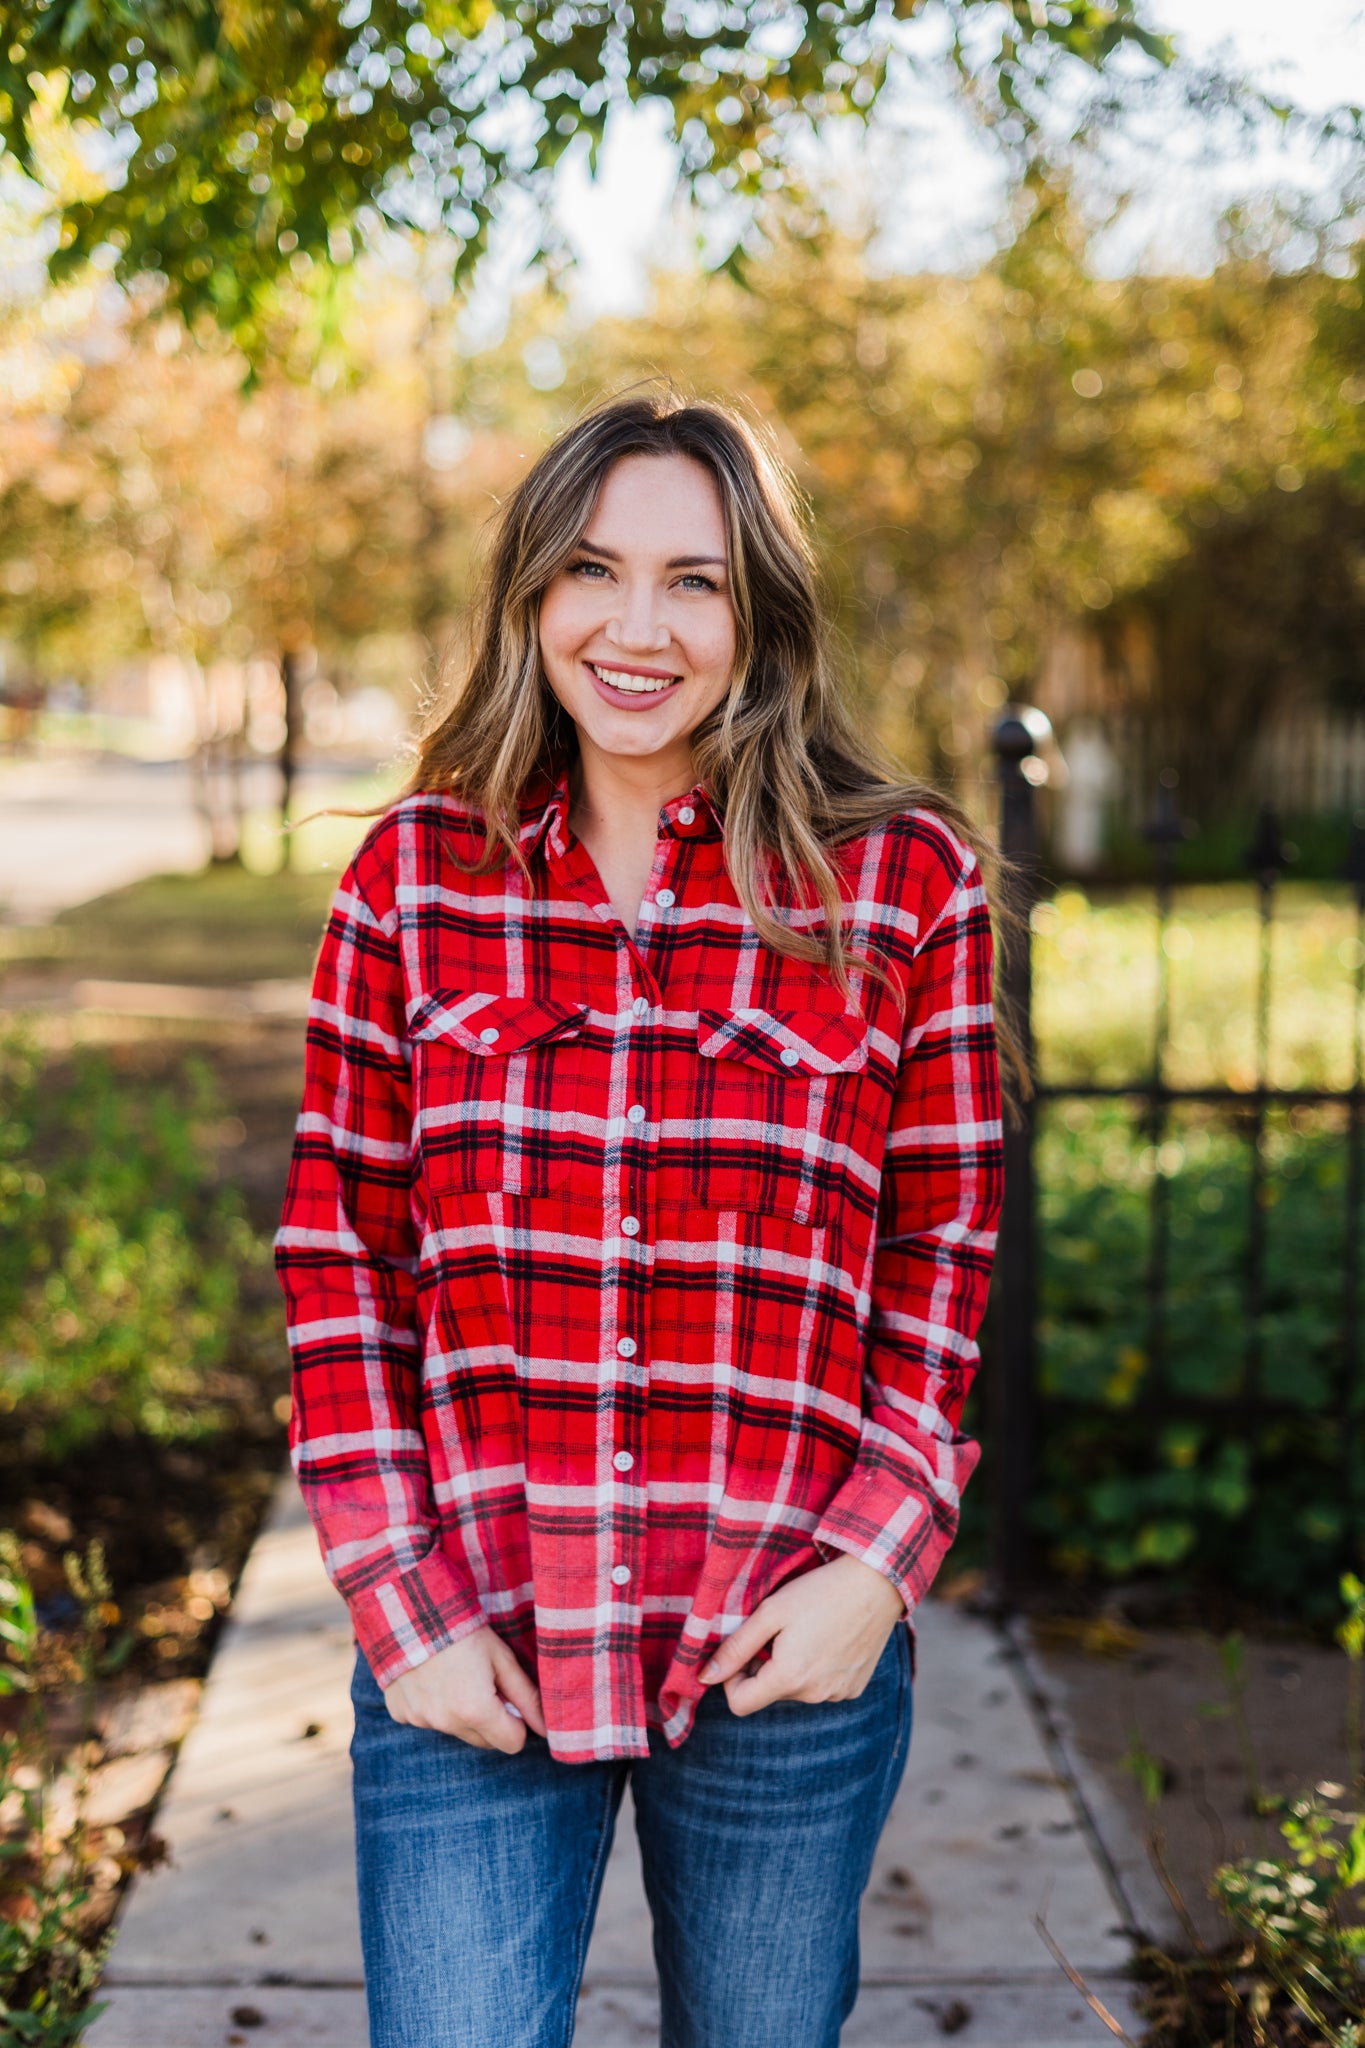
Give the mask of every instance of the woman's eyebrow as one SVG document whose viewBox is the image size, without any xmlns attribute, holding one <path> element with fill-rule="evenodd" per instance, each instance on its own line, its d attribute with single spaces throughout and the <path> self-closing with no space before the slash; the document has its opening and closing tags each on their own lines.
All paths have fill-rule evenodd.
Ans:
<svg viewBox="0 0 1365 2048">
<path fill-rule="evenodd" d="M 727 566 L 726 556 L 690 555 L 672 558 L 664 565 L 669 569 L 688 568 L 703 566 L 718 566 L 723 568 Z M 622 556 L 616 551 L 585 538 L 578 543 L 581 550 L 612 562 L 619 562 Z"/>
</svg>

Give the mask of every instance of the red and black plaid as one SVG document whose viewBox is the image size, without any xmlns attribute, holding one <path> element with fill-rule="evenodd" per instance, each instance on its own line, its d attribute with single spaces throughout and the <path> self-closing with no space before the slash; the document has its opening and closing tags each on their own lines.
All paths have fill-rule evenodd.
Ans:
<svg viewBox="0 0 1365 2048">
<path fill-rule="evenodd" d="M 703 1659 L 780 1582 L 844 1550 L 884 1572 L 914 1608 L 948 1549 L 978 1446 L 958 1428 L 988 1282 L 1002 1174 L 988 913 L 975 859 L 933 814 L 910 812 L 838 850 L 852 945 L 885 963 L 891 983 L 856 970 L 849 1003 L 818 967 L 777 954 L 758 939 L 726 871 L 720 817 L 701 785 L 661 810 L 656 855 L 632 943 L 567 821 L 567 782 L 528 791 L 519 837 L 529 865 L 469 876 L 451 859 L 480 845 L 466 808 L 438 795 L 404 800 L 370 834 L 338 887 L 314 982 L 305 1090 L 277 1255 L 289 1306 L 294 1375 L 291 1455 L 332 1576 L 381 1684 L 487 1622 L 509 1641 L 540 1682 L 554 1755 L 567 1761 L 645 1754 L 651 1724 L 677 1745 L 691 1727 Z M 809 927 L 816 914 L 788 901 L 785 916 Z"/>
</svg>

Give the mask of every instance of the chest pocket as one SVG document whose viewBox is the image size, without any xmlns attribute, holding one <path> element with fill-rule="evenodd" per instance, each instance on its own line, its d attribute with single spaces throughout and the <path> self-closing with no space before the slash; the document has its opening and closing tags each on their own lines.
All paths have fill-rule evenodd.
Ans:
<svg viewBox="0 0 1365 2048">
<path fill-rule="evenodd" d="M 755 1211 L 821 1227 L 831 1220 L 848 1169 L 848 1147 L 854 1124 L 860 1075 L 868 1061 L 867 1026 L 860 1016 L 804 1010 L 720 1009 L 699 1012 L 695 1120 L 694 1188 L 699 1200 L 709 1208 Z"/>
<path fill-rule="evenodd" d="M 578 1038 L 588 1006 L 501 992 L 437 991 L 423 996 L 412 1009 L 407 1033 L 414 1047 L 413 1085 L 417 1136 L 427 1185 L 435 1196 L 480 1190 L 539 1196 L 557 1190 L 568 1178 L 578 1095 Z"/>
</svg>

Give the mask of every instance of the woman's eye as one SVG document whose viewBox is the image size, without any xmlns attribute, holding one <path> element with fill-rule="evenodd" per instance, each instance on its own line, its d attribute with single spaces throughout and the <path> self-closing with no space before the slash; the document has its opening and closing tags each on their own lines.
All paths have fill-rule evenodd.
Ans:
<svg viewBox="0 0 1365 2048">
<path fill-rule="evenodd" d="M 587 577 L 594 581 L 597 575 L 605 576 L 607 572 L 605 565 L 601 563 L 589 560 L 582 560 L 571 565 L 570 570 L 571 574 Z"/>
<path fill-rule="evenodd" d="M 694 573 L 682 578 L 683 583 L 690 588 L 715 593 L 718 587 L 715 581 L 698 573 Z"/>
</svg>

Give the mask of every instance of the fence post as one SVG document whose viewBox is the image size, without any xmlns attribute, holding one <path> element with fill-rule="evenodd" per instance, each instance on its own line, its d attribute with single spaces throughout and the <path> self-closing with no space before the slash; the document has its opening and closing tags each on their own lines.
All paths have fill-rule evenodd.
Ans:
<svg viewBox="0 0 1365 2048">
<path fill-rule="evenodd" d="M 1342 1365 L 1338 1410 L 1342 1442 L 1345 1447 L 1351 1540 L 1359 1542 L 1361 1498 L 1360 1460 L 1356 1454 L 1361 1419 L 1358 1398 L 1360 1343 L 1360 1226 L 1365 1197 L 1365 1164 L 1362 1160 L 1362 1124 L 1365 1119 L 1365 1052 L 1362 1048 L 1362 1024 L 1365 1019 L 1365 817 L 1358 812 L 1353 822 L 1344 878 L 1351 884 L 1356 913 L 1356 942 L 1353 980 L 1351 1082 L 1348 1111 L 1342 1303 Z"/>
<path fill-rule="evenodd" d="M 1014 1605 L 1030 1574 L 1028 1519 L 1035 1439 L 1035 1265 L 1034 1104 L 1030 1098 L 1019 1106 L 1018 1121 L 1006 1120 L 1004 1131 L 1005 1194 L 996 1267 L 994 1373 L 991 1406 L 996 1474 L 993 1540 L 994 1596 L 1005 1606 Z M 1034 749 L 1051 733 L 1046 717 L 1030 707 L 1008 707 L 992 732 L 1000 779 L 1000 849 L 1010 866 L 1003 889 L 1018 926 L 1006 931 L 999 985 L 1031 1074 L 1034 1066 L 1031 1018 L 1031 940 L 1029 919 L 1037 891 L 1037 835 L 1035 790 L 1046 772 Z"/>
</svg>

